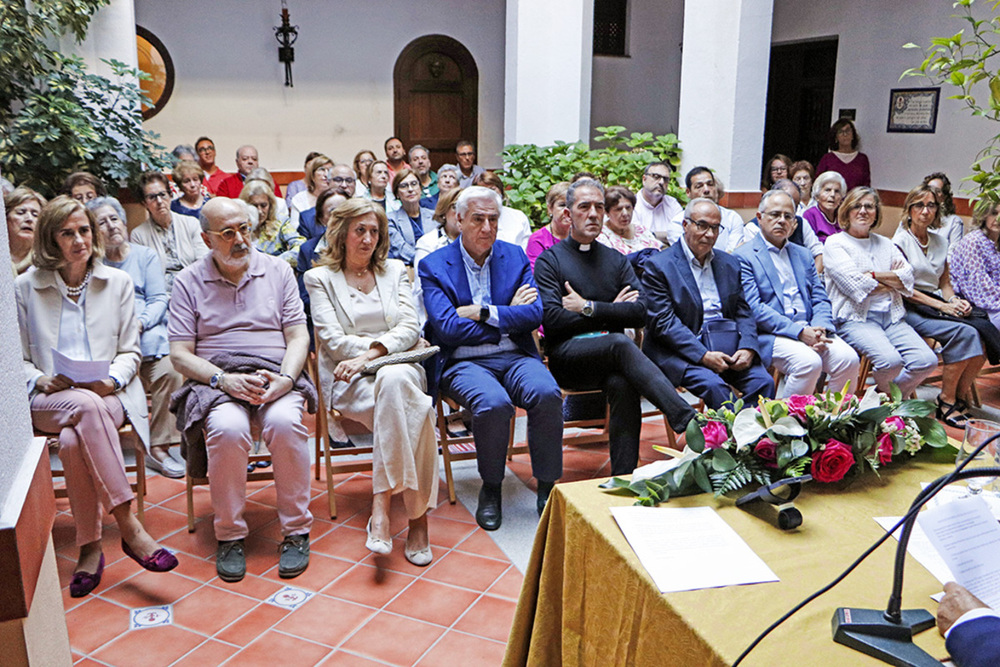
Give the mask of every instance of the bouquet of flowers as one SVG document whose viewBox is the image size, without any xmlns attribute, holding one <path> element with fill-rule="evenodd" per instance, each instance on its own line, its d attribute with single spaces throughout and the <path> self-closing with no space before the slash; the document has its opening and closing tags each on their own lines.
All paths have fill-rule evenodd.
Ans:
<svg viewBox="0 0 1000 667">
<path fill-rule="evenodd" d="M 861 398 L 849 393 L 849 385 L 841 392 L 828 392 L 810 396 L 794 396 L 784 399 L 760 399 L 758 406 L 744 406 L 741 400 L 718 409 L 699 413 L 689 424 L 686 431 L 687 448 L 672 468 L 654 477 L 632 481 L 614 478 L 601 487 L 608 489 L 624 489 L 639 496 L 637 504 L 652 506 L 673 496 L 712 491 L 716 497 L 754 483 L 764 485 L 789 477 L 811 474 L 814 480 L 821 483 L 837 482 L 849 474 L 873 472 L 897 459 L 911 456 L 924 447 L 942 447 L 948 444 L 944 428 L 933 418 L 934 404 L 923 400 L 903 400 L 897 387 L 893 384 L 889 396 L 872 388 Z"/>
</svg>

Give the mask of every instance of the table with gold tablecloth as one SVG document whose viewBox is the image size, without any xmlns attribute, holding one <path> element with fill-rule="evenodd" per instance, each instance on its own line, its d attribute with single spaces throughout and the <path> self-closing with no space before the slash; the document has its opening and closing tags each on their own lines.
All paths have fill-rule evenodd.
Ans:
<svg viewBox="0 0 1000 667">
<path fill-rule="evenodd" d="M 759 633 L 802 599 L 834 578 L 884 532 L 872 517 L 903 515 L 923 483 L 945 474 L 953 467 L 923 459 L 887 468 L 837 485 L 808 483 L 795 503 L 805 517 L 801 528 L 786 532 L 775 527 L 774 509 L 759 503 L 753 513 L 736 508 L 733 498 L 716 499 L 707 494 L 671 499 L 664 507 L 713 506 L 775 573 L 781 582 L 660 594 L 613 519 L 609 507 L 633 504 L 635 498 L 606 493 L 598 488 L 599 480 L 556 485 L 540 522 L 507 647 L 504 665 L 593 667 L 599 665 L 678 666 L 729 665 Z M 831 620 L 835 609 L 841 606 L 884 609 L 890 592 L 896 540 L 890 539 L 837 587 L 805 607 L 766 638 L 742 664 L 747 666 L 818 665 L 879 665 L 884 664 L 832 641 Z M 937 605 L 929 598 L 942 587 L 917 561 L 907 556 L 903 608 L 925 608 L 935 614 Z M 937 658 L 946 656 L 943 639 L 933 627 L 917 636 L 916 643 Z"/>
</svg>

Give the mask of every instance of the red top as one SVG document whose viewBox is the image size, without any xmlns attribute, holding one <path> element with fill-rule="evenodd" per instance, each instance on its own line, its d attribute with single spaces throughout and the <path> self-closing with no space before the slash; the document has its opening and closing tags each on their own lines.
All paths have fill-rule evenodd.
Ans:
<svg viewBox="0 0 1000 667">
<path fill-rule="evenodd" d="M 238 199 L 244 185 L 244 178 L 241 174 L 238 173 L 227 176 L 219 185 L 215 195 L 222 197 L 227 197 L 233 199 Z M 275 196 L 280 199 L 282 196 L 279 188 L 276 183 L 274 187 Z"/>
</svg>

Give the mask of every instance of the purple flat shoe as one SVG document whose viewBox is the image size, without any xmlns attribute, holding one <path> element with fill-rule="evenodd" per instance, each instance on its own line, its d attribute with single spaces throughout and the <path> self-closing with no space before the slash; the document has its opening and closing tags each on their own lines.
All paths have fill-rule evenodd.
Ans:
<svg viewBox="0 0 1000 667">
<path fill-rule="evenodd" d="M 124 553 L 130 558 L 142 566 L 146 570 L 154 572 L 166 572 L 175 568 L 178 564 L 177 558 L 170 552 L 163 548 L 157 549 L 151 556 L 144 558 L 140 558 L 129 546 L 124 539 L 121 539 L 121 546 Z"/>
<path fill-rule="evenodd" d="M 102 552 L 96 572 L 90 573 L 81 571 L 74 573 L 69 586 L 70 594 L 72 598 L 78 598 L 86 596 L 91 592 L 100 584 L 105 564 L 105 559 Z"/>
</svg>

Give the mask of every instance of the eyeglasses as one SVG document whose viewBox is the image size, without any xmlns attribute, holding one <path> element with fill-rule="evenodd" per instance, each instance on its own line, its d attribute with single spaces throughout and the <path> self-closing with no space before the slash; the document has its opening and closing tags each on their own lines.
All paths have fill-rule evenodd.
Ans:
<svg viewBox="0 0 1000 667">
<path fill-rule="evenodd" d="M 217 235 L 224 241 L 228 243 L 234 241 L 238 232 L 243 238 L 249 238 L 252 228 L 249 222 L 245 222 L 235 227 L 229 227 L 221 231 L 208 230 L 208 234 Z"/>
<path fill-rule="evenodd" d="M 794 220 L 796 216 L 792 213 L 779 211 L 771 211 L 764 214 L 766 216 L 771 220 L 776 220 L 781 219 L 789 222 Z"/>
<path fill-rule="evenodd" d="M 197 153 L 206 153 L 215 151 L 215 147 L 213 146 L 203 146 L 196 149 Z"/>
<path fill-rule="evenodd" d="M 475 152 L 460 152 L 456 154 L 460 157 L 473 157 L 475 156 Z"/>
<path fill-rule="evenodd" d="M 358 161 L 359 166 L 360 165 L 369 165 L 373 164 L 376 160 L 369 158 L 365 158 Z"/>
<path fill-rule="evenodd" d="M 929 202 L 918 202 L 910 205 L 910 209 L 917 209 L 921 210 L 925 209 L 929 211 L 936 211 L 939 207 L 939 203 Z"/>
<path fill-rule="evenodd" d="M 783 172 L 787 173 L 787 166 L 783 165 L 777 166 L 770 166 L 770 173 L 778 173 Z"/>
<path fill-rule="evenodd" d="M 691 219 L 692 218 L 685 218 L 686 221 L 694 225 L 698 231 L 704 234 L 710 232 L 717 235 L 720 231 L 722 224 L 712 224 L 704 221 Z"/>
<path fill-rule="evenodd" d="M 153 202 L 161 199 L 165 200 L 169 199 L 169 194 L 166 190 L 154 193 L 148 193 L 144 196 L 144 200 L 148 202 Z"/>
<path fill-rule="evenodd" d="M 355 183 L 357 181 L 351 177 L 334 177 L 330 180 L 335 183 L 340 184 L 350 185 Z"/>
<path fill-rule="evenodd" d="M 401 190 L 414 189 L 420 189 L 420 183 L 416 181 L 408 181 L 401 183 L 397 188 Z"/>
<path fill-rule="evenodd" d="M 854 205 L 850 207 L 850 210 L 854 210 L 877 211 L 877 206 L 875 203 L 863 202 Z"/>
<path fill-rule="evenodd" d="M 662 174 L 650 172 L 644 175 L 656 181 L 661 181 L 665 182 L 669 180 L 670 176 L 669 174 Z"/>
</svg>

